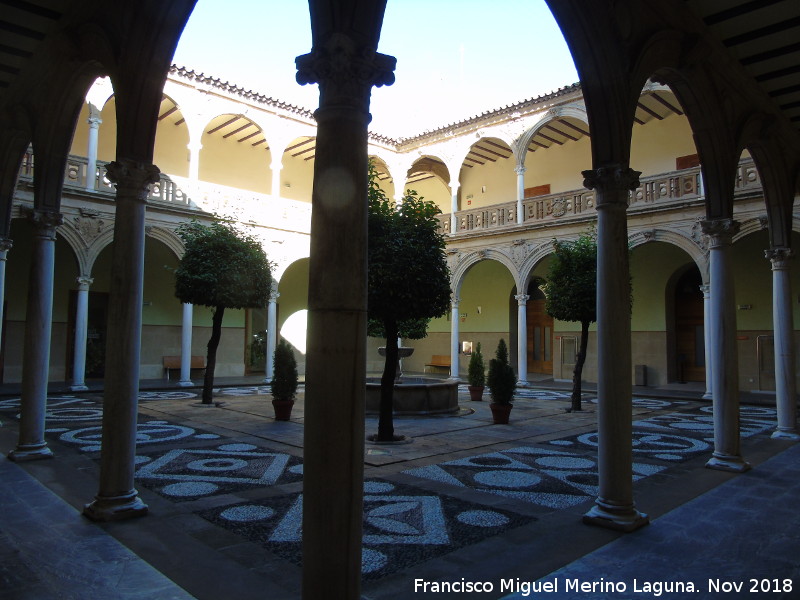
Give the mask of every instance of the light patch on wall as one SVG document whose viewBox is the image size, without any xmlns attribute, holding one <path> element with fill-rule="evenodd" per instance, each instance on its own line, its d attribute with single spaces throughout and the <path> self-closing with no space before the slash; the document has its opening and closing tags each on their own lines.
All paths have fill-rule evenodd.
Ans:
<svg viewBox="0 0 800 600">
<path fill-rule="evenodd" d="M 294 346 L 302 354 L 306 353 L 307 312 L 307 310 L 303 309 L 294 313 L 288 317 L 280 331 L 281 336 Z"/>
</svg>

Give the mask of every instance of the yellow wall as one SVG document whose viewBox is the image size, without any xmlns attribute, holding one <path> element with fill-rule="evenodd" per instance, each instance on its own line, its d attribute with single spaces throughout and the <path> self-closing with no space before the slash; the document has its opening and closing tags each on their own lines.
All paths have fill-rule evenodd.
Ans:
<svg viewBox="0 0 800 600">
<path fill-rule="evenodd" d="M 281 197 L 310 203 L 312 196 L 313 177 L 314 167 L 314 160 L 306 160 L 303 158 L 314 154 L 311 152 L 294 157 L 291 152 L 298 152 L 301 148 L 283 153 L 282 164 L 280 193 Z M 288 145 L 293 146 L 299 140 L 296 140 Z"/>
<path fill-rule="evenodd" d="M 434 202 L 445 215 L 451 213 L 451 194 L 448 186 L 443 183 L 437 176 L 427 179 L 411 183 L 406 183 L 404 187 L 404 192 L 409 189 L 416 191 L 422 197 L 426 200 Z"/>
<path fill-rule="evenodd" d="M 540 148 L 534 152 L 528 152 L 525 161 L 526 170 L 524 178 L 526 188 L 542 185 L 550 184 L 551 193 L 555 193 L 583 189 L 583 181 L 582 170 L 591 168 L 590 140 L 584 137 L 576 141 L 569 141 L 561 146 L 553 144 L 549 149 Z M 512 178 L 516 177 L 512 170 L 511 174 Z"/>
<path fill-rule="evenodd" d="M 673 114 L 660 121 L 654 119 L 643 126 L 634 123 L 631 150 L 631 168 L 642 172 L 642 177 L 663 173 L 675 170 L 677 157 L 695 154 L 697 151 L 694 144 L 692 132 L 687 117 Z"/>
<path fill-rule="evenodd" d="M 81 109 L 80 114 L 77 120 L 70 150 L 70 154 L 81 156 L 86 156 L 88 145 L 88 125 L 87 121 L 89 114 L 88 104 L 84 103 Z"/>
<path fill-rule="evenodd" d="M 269 151 L 265 151 L 263 144 L 254 148 L 250 144 L 237 142 L 235 136 L 226 139 L 218 135 L 210 135 L 203 133 L 202 140 L 203 147 L 200 153 L 199 179 L 211 183 L 243 189 L 265 194 L 271 193 L 271 156 Z"/>
<path fill-rule="evenodd" d="M 284 273 L 279 283 L 278 314 L 278 329 L 280 330 L 287 318 L 299 310 L 307 309 L 308 291 L 309 259 L 302 259 L 292 264 Z"/>
<path fill-rule="evenodd" d="M 154 151 L 154 162 L 164 174 L 185 177 L 189 177 L 189 151 L 187 147 L 189 143 L 189 133 L 185 123 L 177 126 L 171 122 L 161 121 L 157 129 Z"/>
<path fill-rule="evenodd" d="M 484 165 L 473 164 L 472 168 L 465 167 L 461 169 L 461 210 L 468 210 L 516 200 L 516 186 L 517 176 L 514 171 L 515 161 L 513 157 L 505 159 L 496 156 L 496 162 L 486 161 Z M 478 148 L 477 152 L 482 153 Z"/>
</svg>

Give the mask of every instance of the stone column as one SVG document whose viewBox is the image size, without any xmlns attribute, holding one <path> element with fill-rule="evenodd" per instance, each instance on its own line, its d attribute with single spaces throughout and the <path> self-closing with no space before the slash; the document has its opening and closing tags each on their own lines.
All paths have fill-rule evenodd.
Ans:
<svg viewBox="0 0 800 600">
<path fill-rule="evenodd" d="M 460 298 L 454 296 L 451 301 L 451 362 L 450 379 L 460 382 L 459 371 L 459 322 L 459 306 Z"/>
<path fill-rule="evenodd" d="M 457 214 L 458 210 L 458 190 L 461 184 L 457 181 L 450 181 L 451 195 L 451 235 L 458 233 L 458 218 Z"/>
<path fill-rule="evenodd" d="M 281 160 L 274 160 L 270 166 L 272 174 L 272 184 L 271 188 L 273 197 L 278 199 L 281 195 L 281 178 L 282 164 Z"/>
<path fill-rule="evenodd" d="M 87 121 L 89 125 L 88 134 L 87 157 L 86 188 L 89 192 L 96 190 L 96 179 L 97 163 L 98 143 L 99 127 L 102 122 L 98 109 L 90 104 L 89 107 L 90 115 Z"/>
<path fill-rule="evenodd" d="M 526 167 L 522 165 L 517 165 L 514 170 L 517 175 L 517 217 L 516 221 L 518 225 L 524 223 L 524 212 L 523 203 L 525 186 L 524 185 L 524 175 L 526 171 Z"/>
<path fill-rule="evenodd" d="M 773 323 L 777 418 L 777 427 L 771 437 L 796 440 L 800 438 L 797 427 L 796 384 L 794 368 L 795 358 L 793 339 L 793 330 L 792 305 L 789 263 L 794 254 L 790 248 L 775 248 L 765 251 L 765 257 L 771 261 L 773 277 Z"/>
<path fill-rule="evenodd" d="M 181 365 L 180 378 L 178 385 L 182 387 L 189 387 L 193 385 L 191 378 L 192 337 L 193 329 L 193 304 L 189 303 L 182 303 L 181 358 Z"/>
<path fill-rule="evenodd" d="M 71 391 L 86 391 L 88 388 L 85 383 L 85 372 L 88 330 L 88 311 L 89 289 L 94 280 L 90 277 L 82 276 L 77 278 L 78 287 L 76 307 L 75 326 L 74 353 Z"/>
<path fill-rule="evenodd" d="M 195 184 L 199 181 L 200 152 L 203 146 L 200 142 L 190 142 L 187 146 L 189 153 L 189 178 L 192 183 Z"/>
<path fill-rule="evenodd" d="M 5 278 L 7 255 L 8 250 L 10 250 L 13 244 L 12 240 L 8 238 L 0 237 L 0 339 L 2 339 L 2 330 L 3 318 L 4 300 Z"/>
<path fill-rule="evenodd" d="M 369 100 L 372 86 L 393 83 L 395 59 L 361 45 L 347 33 L 339 30 L 315 36 L 313 52 L 296 58 L 298 83 L 319 83 L 321 105 L 314 114 L 318 125 L 314 170 L 309 269 L 308 336 L 305 389 L 305 441 L 303 497 L 303 596 L 304 600 L 356 598 L 360 597 L 365 433 L 367 286 L 367 191 Z M 340 8 L 329 8 L 335 14 Z"/>
<path fill-rule="evenodd" d="M 267 314 L 266 348 L 265 376 L 264 383 L 271 383 L 274 372 L 274 354 L 277 343 L 277 300 L 280 295 L 277 290 L 276 282 L 273 279 L 273 284 L 268 301 Z"/>
<path fill-rule="evenodd" d="M 103 406 L 102 445 L 98 493 L 92 503 L 85 506 L 84 514 L 92 520 L 105 521 L 119 520 L 144 515 L 148 510 L 134 487 L 134 466 L 137 423 L 139 368 L 141 340 L 145 231 L 145 209 L 149 186 L 159 180 L 159 169 L 153 165 L 120 158 L 107 166 L 107 176 L 116 186 L 116 211 L 112 260 L 105 365 L 105 389 Z"/>
<path fill-rule="evenodd" d="M 530 296 L 526 294 L 519 294 L 514 296 L 518 303 L 518 333 L 517 337 L 518 343 L 518 347 L 517 351 L 518 357 L 518 376 L 517 387 L 528 387 L 527 374 L 527 302 Z"/>
<path fill-rule="evenodd" d="M 21 405 L 18 445 L 8 456 L 11 460 L 20 461 L 51 457 L 52 453 L 44 439 L 45 418 L 51 337 L 56 227 L 62 223 L 62 217 L 59 213 L 36 209 L 29 215 L 35 229 L 31 256 L 23 354 Z"/>
<path fill-rule="evenodd" d="M 626 214 L 630 192 L 638 186 L 640 173 L 622 165 L 612 166 L 583 171 L 585 187 L 596 190 L 597 222 L 597 261 L 598 451 L 599 493 L 594 505 L 583 517 L 584 522 L 624 531 L 631 531 L 648 523 L 648 517 L 637 510 L 633 498 L 632 467 L 632 375 L 629 253 Z"/>
<path fill-rule="evenodd" d="M 717 219 L 702 221 L 702 228 L 709 240 L 710 283 L 711 287 L 710 310 L 711 363 L 715 450 L 706 467 L 737 472 L 748 470 L 751 466 L 743 460 L 740 451 L 738 379 L 738 360 L 736 342 L 736 320 L 734 286 L 730 253 L 732 238 L 739 228 L 739 224 L 731 219 Z"/>
<path fill-rule="evenodd" d="M 699 287 L 703 295 L 704 317 L 704 342 L 705 364 L 706 391 L 702 397 L 702 399 L 713 399 L 712 384 L 712 369 L 711 334 L 711 286 L 708 284 L 704 284 Z"/>
</svg>

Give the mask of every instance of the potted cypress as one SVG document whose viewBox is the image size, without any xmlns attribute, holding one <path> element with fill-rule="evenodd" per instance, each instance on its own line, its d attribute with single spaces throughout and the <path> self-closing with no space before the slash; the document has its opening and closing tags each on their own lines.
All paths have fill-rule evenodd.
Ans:
<svg viewBox="0 0 800 600">
<path fill-rule="evenodd" d="M 496 352 L 496 358 L 491 359 L 489 364 L 488 381 L 492 402 L 490 406 L 495 424 L 508 424 L 509 416 L 512 406 L 511 402 L 516 386 L 516 376 L 513 369 L 508 360 L 508 349 L 504 340 L 500 339 Z"/>
<path fill-rule="evenodd" d="M 295 356 L 291 347 L 286 340 L 281 339 L 274 352 L 274 371 L 271 386 L 273 398 L 272 402 L 275 413 L 275 421 L 289 421 L 298 385 L 298 375 Z"/>
<path fill-rule="evenodd" d="M 485 369 L 484 362 L 481 351 L 481 344 L 478 342 L 475 350 L 470 357 L 468 368 L 468 388 L 470 395 L 472 401 L 481 401 L 485 385 Z"/>
</svg>

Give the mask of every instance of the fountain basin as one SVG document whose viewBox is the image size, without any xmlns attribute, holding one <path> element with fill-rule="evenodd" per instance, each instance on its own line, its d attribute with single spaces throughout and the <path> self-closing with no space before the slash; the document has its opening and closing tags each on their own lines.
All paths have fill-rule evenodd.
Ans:
<svg viewBox="0 0 800 600">
<path fill-rule="evenodd" d="M 393 401 L 394 415 L 454 414 L 459 412 L 458 397 L 458 382 L 433 378 L 417 377 L 405 377 L 399 382 L 394 385 Z M 371 415 L 378 414 L 380 403 L 380 378 L 368 378 L 366 394 L 366 413 Z"/>
</svg>

